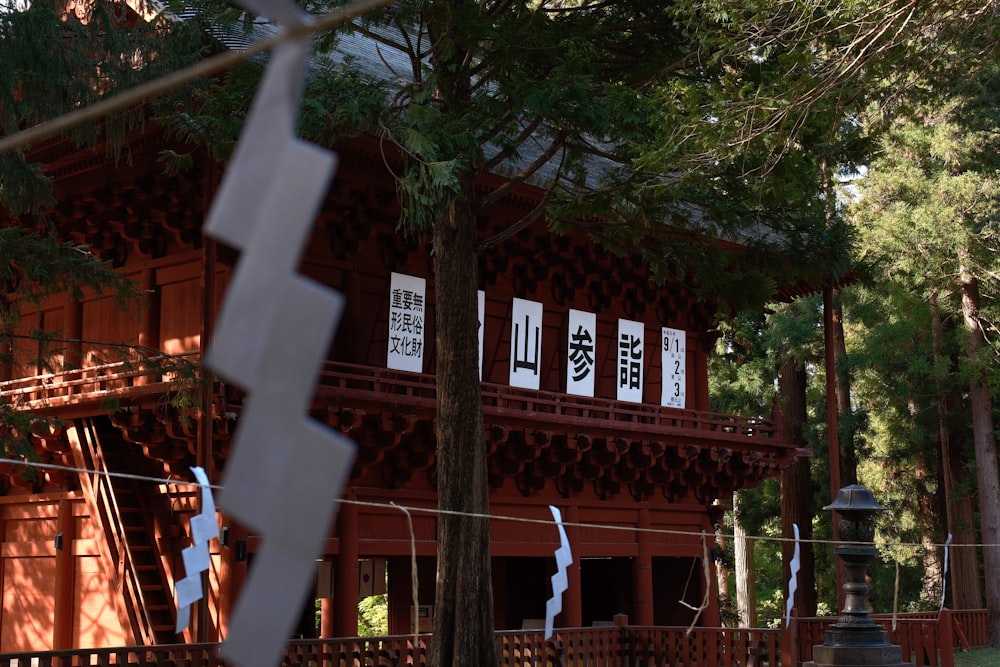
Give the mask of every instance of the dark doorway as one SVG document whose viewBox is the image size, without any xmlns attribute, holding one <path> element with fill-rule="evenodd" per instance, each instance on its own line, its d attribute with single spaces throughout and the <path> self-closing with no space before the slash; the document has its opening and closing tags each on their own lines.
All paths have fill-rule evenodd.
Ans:
<svg viewBox="0 0 1000 667">
<path fill-rule="evenodd" d="M 688 626 L 695 617 L 696 611 L 704 599 L 705 583 L 704 569 L 700 558 L 666 557 L 654 557 L 652 570 L 653 580 L 654 624 L 662 626 Z"/>
<path fill-rule="evenodd" d="M 582 621 L 584 626 L 590 626 L 596 623 L 611 623 L 615 615 L 619 613 L 631 614 L 632 592 L 631 558 L 585 558 L 580 560 L 582 595 Z"/>
</svg>

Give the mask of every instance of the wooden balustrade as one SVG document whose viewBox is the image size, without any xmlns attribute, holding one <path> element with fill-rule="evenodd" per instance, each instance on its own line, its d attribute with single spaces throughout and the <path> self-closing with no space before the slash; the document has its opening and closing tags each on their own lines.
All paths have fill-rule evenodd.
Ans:
<svg viewBox="0 0 1000 667">
<path fill-rule="evenodd" d="M 741 629 L 695 628 L 689 633 L 687 628 L 610 626 L 604 627 L 559 629 L 547 641 L 540 630 L 502 631 L 496 634 L 501 667 L 628 667 L 636 664 L 711 667 L 753 667 L 767 663 L 777 666 L 780 631 L 769 629 Z M 0 667 L 108 667 L 115 665 L 134 667 L 223 667 L 218 644 L 178 645 L 51 651 L 0 655 Z M 413 635 L 365 638 L 294 640 L 287 644 L 282 667 L 399 667 L 426 664 L 428 635 L 421 635 L 415 648 Z"/>
<path fill-rule="evenodd" d="M 956 647 L 960 647 L 966 650 L 988 646 L 988 630 L 987 617 L 984 610 L 953 610 L 951 613 L 956 631 L 955 641 Z"/>
<path fill-rule="evenodd" d="M 623 667 L 665 665 L 675 667 L 793 667 L 811 659 L 812 646 L 823 642 L 823 632 L 836 617 L 795 619 L 799 645 L 799 655 L 782 654 L 783 629 L 632 626 L 557 629 L 548 641 L 539 630 L 501 631 L 496 634 L 501 667 Z M 108 667 L 115 665 L 134 667 L 224 667 L 217 644 L 189 644 L 0 654 L 0 667 Z M 397 667 L 426 665 L 426 654 L 431 635 L 420 635 L 415 646 L 413 635 L 365 638 L 292 640 L 287 644 L 282 667 Z M 952 667 L 952 653 L 960 648 L 954 629 L 961 629 L 974 649 L 985 646 L 986 611 L 980 610 L 945 612 L 941 614 L 899 614 L 893 631 L 891 615 L 874 617 L 890 631 L 890 642 L 903 646 L 903 659 L 919 667 Z"/>
<path fill-rule="evenodd" d="M 120 361 L 5 381 L 0 383 L 0 397 L 16 405 L 26 407 L 49 406 L 93 400 L 104 400 L 110 395 L 125 397 L 140 393 L 144 394 L 161 393 L 170 384 L 172 371 L 176 364 L 194 362 L 199 358 L 196 352 L 179 355 L 169 355 L 129 361 Z"/>
<path fill-rule="evenodd" d="M 783 450 L 788 446 L 780 441 L 776 424 L 770 420 L 693 410 L 668 408 L 657 405 L 622 402 L 610 399 L 583 397 L 552 392 L 521 389 L 485 381 L 482 385 L 483 412 L 492 423 L 502 423 L 505 417 L 522 426 L 527 413 L 539 421 L 586 426 L 587 432 L 597 434 L 603 430 L 618 435 L 628 432 L 645 432 L 663 429 L 724 441 L 735 449 L 750 449 L 762 451 L 773 446 Z M 362 405 L 367 399 L 376 404 L 384 403 L 433 410 L 436 399 L 436 383 L 433 375 L 341 363 L 327 362 L 321 374 L 317 395 L 332 398 L 343 397 L 351 399 L 353 405 Z"/>
<path fill-rule="evenodd" d="M 890 643 L 901 646 L 903 660 L 913 663 L 917 667 L 952 667 L 954 651 L 986 647 L 986 610 L 969 610 L 953 611 L 945 609 L 940 612 L 922 612 L 898 614 L 879 614 L 871 616 L 872 620 L 883 627 L 888 633 Z M 813 646 L 823 643 L 825 630 L 837 621 L 837 617 L 796 618 L 799 664 L 811 660 Z"/>
</svg>

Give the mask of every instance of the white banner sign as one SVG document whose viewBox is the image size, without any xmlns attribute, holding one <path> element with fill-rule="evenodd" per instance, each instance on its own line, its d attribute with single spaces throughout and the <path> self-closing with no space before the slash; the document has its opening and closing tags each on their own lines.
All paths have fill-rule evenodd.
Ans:
<svg viewBox="0 0 1000 667">
<path fill-rule="evenodd" d="M 423 372 L 425 308 L 426 279 L 392 272 L 391 276 L 390 293 L 390 303 L 387 360 L 387 367 L 391 369 L 418 372 Z"/>
<path fill-rule="evenodd" d="M 680 408 L 686 407 L 686 331 L 664 327 L 662 333 L 661 357 L 662 361 L 662 375 L 661 406 Z"/>
<path fill-rule="evenodd" d="M 618 367 L 617 382 L 617 400 L 641 403 L 643 394 L 644 323 L 619 318 L 618 325 L 617 352 Z"/>
<path fill-rule="evenodd" d="M 570 309 L 569 314 L 568 341 L 567 350 L 567 366 L 566 393 L 570 394 L 590 397 L 594 397 L 596 367 L 595 363 L 596 355 L 596 313 Z"/>
<path fill-rule="evenodd" d="M 514 298 L 513 303 L 511 329 L 510 386 L 539 390 L 540 380 L 542 345 L 542 329 L 543 303 Z"/>
</svg>

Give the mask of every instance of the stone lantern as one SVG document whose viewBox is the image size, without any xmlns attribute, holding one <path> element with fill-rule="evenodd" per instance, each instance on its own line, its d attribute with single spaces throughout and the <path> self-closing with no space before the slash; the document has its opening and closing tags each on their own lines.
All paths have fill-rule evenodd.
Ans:
<svg viewBox="0 0 1000 667">
<path fill-rule="evenodd" d="M 813 646 L 813 661 L 805 663 L 805 667 L 885 667 L 911 667 L 911 663 L 902 662 L 901 646 L 889 644 L 887 632 L 870 618 L 867 603 L 868 586 L 866 582 L 866 572 L 877 552 L 874 546 L 874 516 L 885 509 L 875 499 L 868 488 L 858 485 L 851 485 L 840 489 L 834 502 L 823 508 L 836 512 L 835 517 L 839 517 L 836 527 L 838 543 L 834 551 L 843 563 L 845 572 L 845 604 L 839 620 L 826 631 L 824 644 Z"/>
</svg>

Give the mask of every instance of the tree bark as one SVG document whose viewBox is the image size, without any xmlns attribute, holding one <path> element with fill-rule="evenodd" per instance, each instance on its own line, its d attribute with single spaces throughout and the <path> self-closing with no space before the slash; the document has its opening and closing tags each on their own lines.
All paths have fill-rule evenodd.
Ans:
<svg viewBox="0 0 1000 667">
<path fill-rule="evenodd" d="M 930 485 L 928 481 L 929 473 L 923 454 L 914 457 L 913 464 L 916 483 L 916 496 L 915 500 L 922 547 L 921 556 L 924 569 L 923 583 L 925 600 L 940 600 L 944 583 L 943 570 L 943 553 L 935 545 L 940 544 L 939 525 L 936 513 L 935 494 L 929 490 Z M 918 408 L 915 401 L 911 401 L 911 414 L 916 415 Z"/>
<path fill-rule="evenodd" d="M 738 622 L 738 627 L 756 627 L 758 622 L 756 604 L 756 590 L 753 575 L 754 570 L 753 543 L 747 536 L 745 528 L 739 518 L 739 499 L 740 493 L 736 492 L 733 497 L 734 531 L 734 564 L 736 584 L 736 595 Z"/>
<path fill-rule="evenodd" d="M 851 386 L 843 322 L 843 309 L 839 290 L 834 289 L 832 295 L 832 334 L 836 387 L 836 395 L 840 474 L 840 485 L 845 486 L 857 483 L 857 457 L 855 447 L 855 428 L 850 394 Z M 838 490 L 833 488 L 834 493 Z"/>
<path fill-rule="evenodd" d="M 970 378 L 970 395 L 979 492 L 980 515 L 984 565 L 988 631 L 988 646 L 1000 648 L 1000 576 L 996 576 L 1000 569 L 1000 486 L 990 390 L 979 357 L 985 345 L 985 336 L 979 317 L 980 298 L 977 278 L 971 274 L 967 262 L 968 252 L 959 252 L 959 283 L 962 299 L 964 325 L 967 333 L 968 357 L 972 371 Z"/>
<path fill-rule="evenodd" d="M 433 226 L 435 294 L 437 411 L 437 480 L 439 509 L 448 512 L 487 514 L 489 510 L 488 483 L 480 385 L 478 374 L 476 225 L 472 204 L 472 174 L 465 178 L 468 196 L 455 203 Z M 444 513 L 438 517 L 438 545 L 437 578 L 432 640 L 428 664 L 434 667 L 482 667 L 498 664 L 495 634 L 488 520 Z"/>
<path fill-rule="evenodd" d="M 952 534 L 955 544 L 974 544 L 976 540 L 974 508 L 972 499 L 968 494 L 958 495 L 968 474 L 961 452 L 961 442 L 955 442 L 949 422 L 949 415 L 961 409 L 961 396 L 951 391 L 944 391 L 939 380 L 936 383 L 941 475 L 944 492 L 944 506 L 948 532 Z M 952 609 L 979 609 L 982 603 L 982 590 L 976 549 L 972 547 L 952 547 L 950 551 L 948 591 Z M 930 296 L 933 355 L 935 364 L 940 363 L 943 348 L 944 326 L 938 304 L 937 292 L 933 292 Z M 952 364 L 951 372 L 957 372 L 957 364 Z"/>
<path fill-rule="evenodd" d="M 782 534 L 786 539 L 794 537 L 792 523 L 798 524 L 800 535 L 800 568 L 793 607 L 800 617 L 816 615 L 817 602 L 816 597 L 814 548 L 811 542 L 813 510 L 812 495 L 812 484 L 809 458 L 798 458 L 781 473 L 781 510 Z M 805 365 L 800 361 L 792 359 L 785 362 L 778 373 L 779 390 L 781 397 L 781 426 L 783 439 L 790 444 L 804 447 L 803 426 L 807 417 L 806 402 L 807 379 Z M 782 543 L 783 577 L 783 588 L 787 599 L 790 565 L 795 543 L 787 541 Z"/>
<path fill-rule="evenodd" d="M 732 573 L 728 566 L 723 558 L 715 558 L 715 567 L 716 584 L 718 595 L 718 604 L 721 626 L 727 626 L 734 625 L 738 627 L 738 621 L 734 618 L 732 597 L 730 593 L 729 583 Z M 715 536 L 716 550 L 724 554 L 730 549 L 723 528 L 723 523 L 716 524 Z"/>
</svg>

